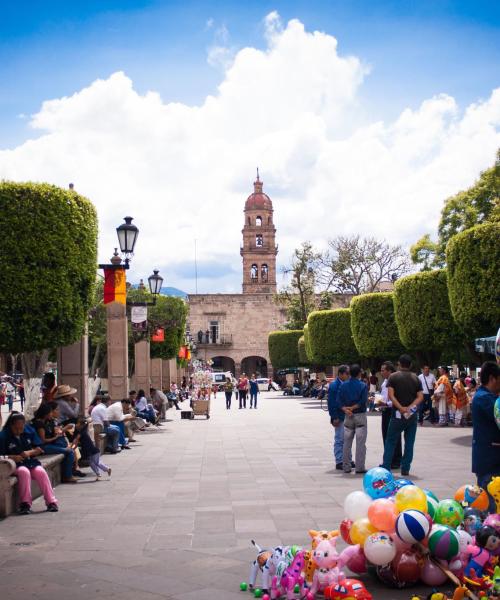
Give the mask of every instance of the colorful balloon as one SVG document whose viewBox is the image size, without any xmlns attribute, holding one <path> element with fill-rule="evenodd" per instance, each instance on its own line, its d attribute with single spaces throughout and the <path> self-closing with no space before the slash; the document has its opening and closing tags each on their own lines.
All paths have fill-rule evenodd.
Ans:
<svg viewBox="0 0 500 600">
<path fill-rule="evenodd" d="M 392 570 L 397 580 L 403 584 L 409 585 L 413 585 L 417 583 L 420 577 L 421 565 L 422 560 L 420 555 L 411 550 L 405 550 L 407 551 L 397 553 L 391 564 Z"/>
<path fill-rule="evenodd" d="M 428 535 L 431 526 L 427 517 L 423 512 L 411 509 L 400 513 L 396 520 L 396 534 L 405 542 L 411 544 L 420 542 Z"/>
<path fill-rule="evenodd" d="M 393 532 L 398 511 L 393 501 L 391 500 L 382 498 L 373 501 L 368 509 L 368 518 L 374 527 L 380 531 Z"/>
<path fill-rule="evenodd" d="M 359 544 L 363 546 L 365 541 L 371 534 L 376 533 L 376 529 L 370 522 L 367 517 L 363 517 L 354 521 L 350 531 L 350 536 L 354 544 Z"/>
<path fill-rule="evenodd" d="M 443 525 L 455 528 L 459 526 L 464 521 L 464 512 L 462 506 L 456 500 L 448 499 L 444 499 L 439 502 L 434 514 L 434 522 Z"/>
<path fill-rule="evenodd" d="M 362 574 L 366 573 L 366 559 L 365 555 L 361 546 L 357 546 L 357 552 L 348 558 L 346 566 L 349 570 L 356 574 Z"/>
<path fill-rule="evenodd" d="M 473 544 L 473 539 L 471 535 L 466 531 L 458 528 L 457 532 L 459 539 L 459 553 L 464 555 L 467 551 L 467 546 Z"/>
<path fill-rule="evenodd" d="M 492 527 L 496 531 L 499 536 L 500 534 L 500 514 L 495 513 L 488 515 L 485 519 L 483 525 Z"/>
<path fill-rule="evenodd" d="M 392 473 L 383 467 L 374 467 L 365 474 L 363 480 L 364 492 L 374 499 L 385 498 L 389 497 L 393 492 L 393 485 L 394 479 Z"/>
<path fill-rule="evenodd" d="M 366 557 L 371 563 L 380 566 L 390 563 L 394 558 L 396 556 L 397 550 L 395 545 L 389 534 L 382 532 L 376 532 L 376 533 L 369 535 L 364 542 L 363 550 Z"/>
<path fill-rule="evenodd" d="M 447 581 L 447 577 L 439 567 L 435 564 L 428 558 L 425 558 L 422 566 L 420 574 L 420 578 L 422 582 L 430 586 L 438 586 L 443 584 Z"/>
<path fill-rule="evenodd" d="M 464 485 L 457 490 L 454 497 L 455 500 L 460 503 L 463 508 L 468 508 L 468 507 L 477 509 L 481 511 L 487 511 L 489 504 L 489 499 L 486 491 L 476 485 Z"/>
<path fill-rule="evenodd" d="M 408 485 L 403 487 L 396 493 L 395 500 L 396 507 L 400 512 L 411 509 L 418 510 L 424 513 L 427 509 L 427 497 L 424 491 L 415 485 Z"/>
<path fill-rule="evenodd" d="M 459 538 L 457 532 L 450 527 L 438 524 L 433 526 L 428 538 L 428 546 L 431 553 L 434 557 L 441 559 L 449 560 L 457 555 L 459 551 Z"/>
<path fill-rule="evenodd" d="M 349 519 L 345 519 L 341 521 L 339 528 L 342 539 L 348 544 L 352 545 L 353 543 L 350 536 L 350 532 L 353 522 L 353 521 Z"/>
<path fill-rule="evenodd" d="M 434 493 L 429 490 L 425 489 L 423 490 L 426 495 L 427 499 L 427 508 L 426 512 L 430 515 L 432 519 L 434 518 L 435 510 L 436 509 L 439 502 L 438 498 L 436 497 Z"/>
<path fill-rule="evenodd" d="M 394 487 L 395 491 L 397 491 L 403 487 L 410 485 L 415 485 L 412 481 L 407 479 L 401 478 L 394 480 Z"/>
<path fill-rule="evenodd" d="M 494 409 L 494 415 L 496 423 L 499 429 L 500 429 L 500 396 L 497 398 L 495 402 Z"/>
<path fill-rule="evenodd" d="M 344 502 L 344 509 L 346 518 L 356 521 L 358 519 L 366 517 L 368 512 L 368 509 L 372 501 L 372 497 L 361 491 L 354 491 L 347 495 Z"/>
</svg>

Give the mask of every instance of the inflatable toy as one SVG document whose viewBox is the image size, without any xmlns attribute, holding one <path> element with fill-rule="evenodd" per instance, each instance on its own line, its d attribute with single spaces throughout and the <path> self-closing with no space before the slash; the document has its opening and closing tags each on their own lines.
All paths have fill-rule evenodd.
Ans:
<svg viewBox="0 0 500 600">
<path fill-rule="evenodd" d="M 420 542 L 425 538 L 426 538 L 430 530 L 431 526 L 427 517 L 423 512 L 411 509 L 402 512 L 396 519 L 396 533 L 400 539 L 409 544 Z"/>
</svg>

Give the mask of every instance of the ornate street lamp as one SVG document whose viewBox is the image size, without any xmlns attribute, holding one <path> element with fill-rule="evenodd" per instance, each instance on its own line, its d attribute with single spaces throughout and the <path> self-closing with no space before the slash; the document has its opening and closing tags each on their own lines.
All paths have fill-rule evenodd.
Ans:
<svg viewBox="0 0 500 600">
<path fill-rule="evenodd" d="M 148 277 L 148 281 L 149 287 L 151 293 L 154 297 L 158 296 L 161 292 L 162 285 L 164 280 L 159 274 L 159 270 L 153 270 L 153 274 Z"/>
<path fill-rule="evenodd" d="M 121 253 L 125 255 L 125 262 L 128 266 L 131 254 L 132 256 L 139 232 L 138 228 L 132 223 L 133 218 L 129 216 L 124 218 L 125 223 L 116 228 L 120 247 Z"/>
</svg>

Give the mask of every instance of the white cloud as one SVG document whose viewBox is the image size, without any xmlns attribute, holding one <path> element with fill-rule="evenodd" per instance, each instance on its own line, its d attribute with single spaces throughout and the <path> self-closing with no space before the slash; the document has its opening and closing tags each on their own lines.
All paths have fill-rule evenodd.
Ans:
<svg viewBox="0 0 500 600">
<path fill-rule="evenodd" d="M 500 141 L 500 89 L 494 90 L 491 96 L 467 107 L 458 107 L 454 99 L 438 92 L 415 109 L 404 107 L 394 123 L 367 123 L 358 114 L 358 92 L 368 71 L 358 58 L 340 55 L 335 37 L 321 32 L 307 32 L 297 19 L 282 25 L 278 13 L 270 13 L 264 23 L 267 46 L 264 50 L 248 47 L 239 50 L 224 68 L 223 80 L 215 95 L 208 96 L 200 107 L 162 100 L 155 91 L 140 95 L 124 72 L 113 73 L 107 80 L 98 80 L 72 96 L 45 102 L 30 123 L 40 136 L 13 149 L 0 151 L 0 178 L 46 181 L 65 186 L 71 181 L 97 205 L 100 218 L 100 260 L 108 260 L 116 243 L 115 228 L 126 214 L 132 214 L 141 231 L 133 263 L 133 277 L 147 276 L 155 265 L 160 267 L 167 283 L 192 291 L 195 283 L 189 278 L 196 237 L 199 260 L 213 267 L 216 278 L 205 277 L 199 284 L 200 291 L 240 290 L 240 245 L 243 203 L 251 190 L 256 165 L 273 200 L 282 263 L 299 241 L 309 239 L 318 244 L 337 233 L 358 232 L 410 244 L 424 232 L 434 232 L 443 198 L 472 183 L 480 171 L 491 164 Z"/>
</svg>

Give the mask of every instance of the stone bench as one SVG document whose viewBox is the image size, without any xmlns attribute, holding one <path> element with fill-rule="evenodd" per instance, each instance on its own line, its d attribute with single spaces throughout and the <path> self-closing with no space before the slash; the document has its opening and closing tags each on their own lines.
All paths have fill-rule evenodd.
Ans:
<svg viewBox="0 0 500 600">
<path fill-rule="evenodd" d="M 5 458 L 0 458 L 0 518 L 4 518 L 16 511 L 18 503 L 17 492 L 17 479 L 15 475 L 16 465 L 12 460 Z M 63 458 L 62 454 L 56 455 L 48 455 L 37 457 L 47 472 L 53 487 L 57 486 L 61 481 L 61 465 Z M 41 492 L 36 482 L 32 481 L 32 493 L 33 499 L 37 498 L 41 496 Z"/>
</svg>

